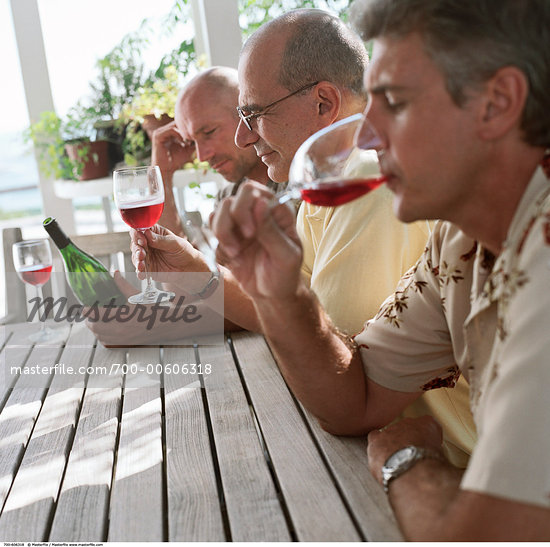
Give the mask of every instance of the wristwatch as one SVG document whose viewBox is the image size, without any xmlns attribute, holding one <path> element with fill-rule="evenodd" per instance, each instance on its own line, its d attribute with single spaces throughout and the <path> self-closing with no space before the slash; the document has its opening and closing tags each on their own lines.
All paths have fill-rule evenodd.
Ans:
<svg viewBox="0 0 550 547">
<path fill-rule="evenodd" d="M 194 295 L 202 300 L 209 298 L 215 291 L 219 285 L 220 272 L 211 272 L 211 276 L 206 284 L 202 290 Z"/>
<path fill-rule="evenodd" d="M 389 483 L 394 479 L 400 476 L 412 467 L 419 461 L 426 458 L 435 459 L 441 461 L 445 461 L 444 456 L 435 450 L 411 445 L 400 449 L 393 453 L 386 461 L 382 468 L 382 484 L 385 492 L 387 493 L 389 488 Z"/>
</svg>

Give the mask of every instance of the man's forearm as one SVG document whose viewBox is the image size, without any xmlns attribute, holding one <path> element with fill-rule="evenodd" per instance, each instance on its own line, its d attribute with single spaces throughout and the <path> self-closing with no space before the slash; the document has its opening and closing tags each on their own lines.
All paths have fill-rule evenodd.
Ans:
<svg viewBox="0 0 550 547">
<path fill-rule="evenodd" d="M 351 343 L 338 334 L 332 323 L 311 291 L 303 285 L 297 297 L 287 302 L 275 299 L 260 300 L 255 302 L 262 329 L 276 357 L 280 369 L 291 389 L 305 407 L 313 413 L 325 429 L 336 434 L 362 434 L 365 411 L 365 379 L 359 357 L 353 350 Z"/>
<path fill-rule="evenodd" d="M 224 272 L 223 276 L 224 282 L 224 314 L 226 321 L 225 326 L 226 330 L 231 331 L 238 330 L 236 327 L 254 332 L 261 332 L 262 328 L 254 304 L 251 299 L 242 289 L 240 285 L 233 275 L 229 270 L 224 268 Z"/>
</svg>

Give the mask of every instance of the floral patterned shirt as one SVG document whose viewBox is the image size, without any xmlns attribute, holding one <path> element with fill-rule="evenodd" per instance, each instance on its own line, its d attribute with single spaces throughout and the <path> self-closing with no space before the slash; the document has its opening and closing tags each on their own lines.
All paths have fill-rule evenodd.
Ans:
<svg viewBox="0 0 550 547">
<path fill-rule="evenodd" d="M 479 437 L 462 482 L 462 488 L 550 508 L 550 405 L 547 394 L 550 387 L 550 183 L 541 169 L 537 169 L 518 206 L 501 253 L 497 259 L 449 222 L 438 222 L 422 258 L 402 279 L 394 295 L 387 299 L 376 316 L 356 338 L 367 375 L 378 384 L 399 391 L 419 391 L 454 385 L 461 372 L 468 379 L 470 386 L 470 402 Z"/>
</svg>

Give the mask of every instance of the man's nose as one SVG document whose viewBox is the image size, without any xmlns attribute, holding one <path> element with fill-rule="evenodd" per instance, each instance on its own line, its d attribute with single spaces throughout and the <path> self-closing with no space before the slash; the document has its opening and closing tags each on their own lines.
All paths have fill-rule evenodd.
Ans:
<svg viewBox="0 0 550 547">
<path fill-rule="evenodd" d="M 259 137 L 257 133 L 253 130 L 249 130 L 246 126 L 242 120 L 239 120 L 236 130 L 235 137 L 235 143 L 238 148 L 244 149 L 252 145 L 257 141 Z"/>
<path fill-rule="evenodd" d="M 213 157 L 215 152 L 213 147 L 204 143 L 200 144 L 196 142 L 195 147 L 197 158 L 200 162 L 209 161 Z"/>
<path fill-rule="evenodd" d="M 385 147 L 385 143 L 382 130 L 381 120 L 377 120 L 375 112 L 373 110 L 372 105 L 368 105 L 363 114 L 363 121 L 356 135 L 356 144 L 358 148 L 367 150 L 368 149 L 373 149 L 379 151 L 383 150 Z"/>
</svg>

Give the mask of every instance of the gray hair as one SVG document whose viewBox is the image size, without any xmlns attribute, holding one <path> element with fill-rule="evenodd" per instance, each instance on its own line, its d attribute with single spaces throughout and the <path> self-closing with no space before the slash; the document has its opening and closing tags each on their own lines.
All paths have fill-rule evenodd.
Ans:
<svg viewBox="0 0 550 547">
<path fill-rule="evenodd" d="M 355 27 L 366 41 L 381 36 L 402 37 L 416 31 L 422 35 L 427 53 L 445 76 L 447 89 L 453 100 L 459 107 L 467 101 L 467 90 L 480 86 L 504 66 L 517 66 L 525 75 L 529 85 L 529 91 L 524 110 L 521 125 L 525 140 L 533 146 L 550 146 L 550 0 L 355 0 L 351 10 L 351 17 Z"/>
<path fill-rule="evenodd" d="M 280 66 L 279 83 L 291 91 L 313 82 L 325 80 L 347 89 L 364 99 L 366 97 L 363 81 L 364 72 L 368 62 L 368 57 L 365 46 L 359 36 L 342 22 L 339 18 L 319 9 L 297 9 L 284 14 L 265 24 L 249 38 L 245 45 L 245 49 L 252 47 L 256 41 L 269 32 L 288 32 L 289 36 L 285 45 Z"/>
</svg>

